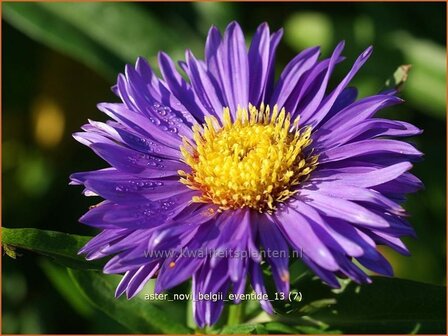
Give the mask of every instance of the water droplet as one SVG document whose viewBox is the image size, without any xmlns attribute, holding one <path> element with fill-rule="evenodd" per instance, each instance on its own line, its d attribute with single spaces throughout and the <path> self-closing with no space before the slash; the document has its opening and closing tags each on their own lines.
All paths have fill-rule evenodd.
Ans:
<svg viewBox="0 0 448 336">
<path fill-rule="evenodd" d="M 118 185 L 115 187 L 115 191 L 120 192 L 124 192 L 128 191 L 128 188 L 122 185 Z"/>
</svg>

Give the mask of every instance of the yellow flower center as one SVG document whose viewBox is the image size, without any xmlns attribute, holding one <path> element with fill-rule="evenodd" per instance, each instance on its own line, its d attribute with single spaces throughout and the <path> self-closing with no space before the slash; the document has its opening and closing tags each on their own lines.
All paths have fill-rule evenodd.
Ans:
<svg viewBox="0 0 448 336">
<path fill-rule="evenodd" d="M 200 191 L 202 194 L 193 198 L 192 202 L 214 203 L 222 210 L 248 207 L 262 212 L 276 210 L 276 203 L 283 202 L 297 192 L 297 185 L 304 180 L 317 165 L 317 156 L 304 156 L 303 149 L 311 144 L 311 127 L 298 128 L 298 119 L 292 123 L 290 115 L 283 108 L 280 112 L 275 105 L 271 112 L 270 107 L 262 105 L 259 110 L 250 104 L 249 110 L 238 108 L 236 119 L 232 121 L 228 107 L 224 109 L 221 124 L 214 116 L 206 116 L 204 125 L 193 125 L 194 143 L 184 138 L 181 150 L 184 160 L 191 168 L 190 174 L 179 170 L 180 181 L 192 189 Z"/>
</svg>

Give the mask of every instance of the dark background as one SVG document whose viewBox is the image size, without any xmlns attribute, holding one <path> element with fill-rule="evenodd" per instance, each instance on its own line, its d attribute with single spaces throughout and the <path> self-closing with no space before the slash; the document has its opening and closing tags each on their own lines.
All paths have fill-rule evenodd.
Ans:
<svg viewBox="0 0 448 336">
<path fill-rule="evenodd" d="M 190 48 L 201 57 L 206 34 L 211 23 L 223 29 L 230 20 L 238 19 L 249 39 L 260 22 L 267 21 L 273 31 L 284 26 L 285 34 L 278 50 L 278 71 L 300 50 L 311 45 L 322 45 L 324 57 L 328 55 L 339 40 L 345 39 L 347 60 L 337 67 L 334 78 L 339 81 L 357 57 L 370 43 L 374 45 L 374 54 L 352 83 L 360 89 L 360 96 L 375 94 L 400 64 L 412 64 L 413 68 L 402 94 L 407 103 L 384 112 L 387 117 L 410 121 L 424 130 L 424 135 L 412 140 L 425 155 L 424 161 L 415 166 L 414 173 L 425 182 L 425 190 L 409 197 L 406 206 L 411 215 L 410 221 L 417 230 L 418 239 L 405 239 L 412 253 L 412 257 L 403 257 L 385 248 L 384 252 L 393 265 L 397 277 L 437 284 L 445 284 L 446 149 L 445 134 L 446 86 L 445 49 L 446 9 L 444 3 L 226 3 L 132 3 L 111 5 L 106 3 L 76 4 L 22 4 L 16 8 L 3 3 L 2 40 L 2 115 L 3 225 L 10 228 L 31 227 L 80 234 L 95 234 L 77 221 L 93 201 L 82 196 L 80 187 L 68 187 L 68 176 L 73 172 L 103 168 L 106 164 L 70 136 L 88 119 L 101 120 L 107 119 L 94 106 L 99 102 L 116 100 L 109 89 L 125 63 L 134 62 L 138 55 L 146 56 L 154 64 L 158 49 L 164 49 L 177 59 L 183 58 L 185 48 Z M 3 333 L 64 333 L 127 332 L 114 322 L 90 307 L 65 280 L 59 268 L 31 252 L 24 252 L 15 261 L 4 254 L 2 287 L 3 303 Z M 67 46 L 68 32 L 54 20 L 46 19 L 34 26 L 28 25 L 21 15 L 37 6 L 42 11 L 59 15 L 69 21 L 69 28 L 83 33 L 76 46 Z M 103 36 L 106 25 L 118 31 Z M 88 46 L 96 50 L 97 59 L 88 55 Z"/>
</svg>

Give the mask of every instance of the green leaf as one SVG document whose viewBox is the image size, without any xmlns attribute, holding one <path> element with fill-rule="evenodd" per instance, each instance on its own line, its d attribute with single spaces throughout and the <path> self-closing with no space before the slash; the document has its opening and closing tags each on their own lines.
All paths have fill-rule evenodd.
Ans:
<svg viewBox="0 0 448 336">
<path fill-rule="evenodd" d="M 335 330 L 329 330 L 327 326 L 316 327 L 316 326 L 305 325 L 305 324 L 309 324 L 309 321 L 301 321 L 304 325 L 286 325 L 288 324 L 277 322 L 269 322 L 265 323 L 263 327 L 271 334 L 299 334 L 297 333 L 304 334 L 339 334 L 342 332 Z"/>
<path fill-rule="evenodd" d="M 269 333 L 274 334 L 295 334 L 299 331 L 291 326 L 278 322 L 269 322 L 264 325 L 264 327 Z"/>
<path fill-rule="evenodd" d="M 181 334 L 192 333 L 189 328 L 181 324 L 174 322 L 169 313 L 155 305 L 138 297 L 128 300 L 123 297 L 116 299 L 114 295 L 116 284 L 115 277 L 104 275 L 96 271 L 87 271 L 70 269 L 69 272 L 79 288 L 94 306 L 101 310 L 114 319 L 133 332 L 146 334 L 150 333 L 161 332 L 169 334 Z"/>
<path fill-rule="evenodd" d="M 71 24 L 115 55 L 127 62 L 134 62 L 138 56 L 155 56 L 160 49 L 170 53 L 178 51 L 180 45 L 185 45 L 182 51 L 191 44 L 192 34 L 187 27 L 182 27 L 182 34 L 176 33 L 182 23 L 179 19 L 172 23 L 176 25 L 176 30 L 167 22 L 163 23 L 154 15 L 137 4 L 125 3 L 92 2 L 88 3 L 47 3 L 41 2 L 41 6 L 58 17 Z"/>
<path fill-rule="evenodd" d="M 341 332 L 337 331 L 332 331 L 321 328 L 309 326 L 299 326 L 289 325 L 284 323 L 278 322 L 265 322 L 267 323 L 251 324 L 242 324 L 234 326 L 227 326 L 223 328 L 220 332 L 220 334 L 337 334 Z"/>
<path fill-rule="evenodd" d="M 222 329 L 220 333 L 221 334 L 255 334 L 257 329 L 257 325 L 255 324 L 240 324 L 242 325 L 231 326 L 227 326 Z"/>
<path fill-rule="evenodd" d="M 346 333 L 409 333 L 417 330 L 421 333 L 445 333 L 446 314 L 445 287 L 421 283 L 403 279 L 379 277 L 372 277 L 373 284 L 359 285 L 345 280 L 342 290 L 332 290 L 315 277 L 307 276 L 299 280 L 293 287 L 302 292 L 303 298 L 302 302 L 282 303 L 290 306 L 286 309 L 279 309 L 280 303 L 276 303 L 276 308 L 285 320 L 290 322 L 297 321 L 298 318 L 309 317 L 314 321 Z"/>
<path fill-rule="evenodd" d="M 419 39 L 405 32 L 396 32 L 390 36 L 390 43 L 400 49 L 403 54 L 405 62 L 409 63 L 413 65 L 413 71 L 406 85 L 406 89 L 403 92 L 406 99 L 411 103 L 419 107 L 423 113 L 427 113 L 435 117 L 443 119 L 446 117 L 446 51 L 444 47 L 428 40 Z"/>
<path fill-rule="evenodd" d="M 74 282 L 68 273 L 67 268 L 58 265 L 52 262 L 45 258 L 39 261 L 40 266 L 52 284 L 67 301 L 78 313 L 87 318 L 91 318 L 93 314 L 94 310 L 92 306 L 88 300 L 83 296 L 78 288 L 74 286 Z"/>
<path fill-rule="evenodd" d="M 255 332 L 256 330 L 256 334 L 262 335 L 269 334 L 268 328 L 267 330 L 264 325 L 260 324 L 258 325 L 256 325 Z"/>
<path fill-rule="evenodd" d="M 37 41 L 47 45 L 74 58 L 79 60 L 84 63 L 99 71 L 104 75 L 112 79 L 121 68 L 124 62 L 119 58 L 109 51 L 100 43 L 98 43 L 86 34 L 62 18 L 53 13 L 39 3 L 15 3 L 12 2 L 3 4 L 3 16 L 7 22 Z M 72 14 L 76 15 L 76 11 Z"/>
<path fill-rule="evenodd" d="M 169 53 L 175 58 L 183 57 L 183 52 L 186 48 L 195 49 L 199 48 L 199 41 L 189 27 L 179 18 L 170 22 L 163 22 L 154 15 L 137 4 L 129 3 L 109 3 L 105 2 L 77 3 L 42 3 L 8 3 L 3 6 L 5 19 L 11 24 L 31 37 L 85 63 L 110 78 L 115 77 L 117 73 L 121 71 L 125 62 L 134 63 L 138 56 L 151 57 L 155 60 L 158 51 L 163 50 Z M 182 30 L 182 34 L 175 33 Z"/>
<path fill-rule="evenodd" d="M 85 245 L 92 237 L 75 235 L 59 232 L 42 230 L 31 228 L 15 229 L 11 229 L 3 227 L 1 230 L 2 234 L 2 244 L 8 250 L 18 248 L 32 251 L 36 253 L 50 257 L 55 261 L 65 266 L 73 268 L 90 269 L 102 269 L 105 261 L 86 261 L 84 257 L 77 254 L 81 247 Z"/>
</svg>

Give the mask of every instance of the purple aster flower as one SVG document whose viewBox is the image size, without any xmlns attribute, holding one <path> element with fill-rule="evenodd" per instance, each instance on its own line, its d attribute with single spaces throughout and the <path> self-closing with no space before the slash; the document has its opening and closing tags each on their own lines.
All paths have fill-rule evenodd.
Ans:
<svg viewBox="0 0 448 336">
<path fill-rule="evenodd" d="M 342 61 L 343 41 L 337 45 L 330 58 L 319 60 L 319 47 L 305 49 L 288 63 L 276 82 L 274 76 L 275 53 L 282 35 L 281 30 L 271 34 L 267 23 L 259 26 L 248 50 L 240 26 L 233 21 L 222 35 L 215 26 L 210 29 L 205 48 L 205 60 L 197 59 L 189 49 L 179 66 L 186 76 L 182 76 L 169 56 L 161 52 L 158 59 L 162 77 L 158 77 L 143 58 L 138 59 L 135 66 L 127 66 L 112 90 L 123 102 L 98 104 L 98 108 L 112 119 L 104 123 L 91 121 L 73 136 L 109 163 L 109 168 L 73 174 L 71 183 L 84 185 L 86 196 L 101 196 L 105 200 L 89 210 L 79 221 L 102 231 L 80 250 L 89 260 L 113 255 L 104 268 L 105 273 L 125 273 L 116 291 L 117 297 L 125 293 L 128 298 L 135 296 L 149 279 L 157 277 L 155 291 L 161 292 L 192 278 L 193 293 L 244 293 L 247 278 L 256 294 L 266 293 L 262 272 L 263 264 L 269 265 L 278 291 L 289 293 L 288 261 L 290 251 L 300 251 L 304 263 L 328 285 L 339 287 L 338 277 L 347 277 L 359 283 L 371 282 L 369 277 L 354 261 L 372 272 L 392 276 L 391 264 L 377 251 L 377 245 L 386 245 L 405 255 L 409 252 L 399 238 L 415 233 L 405 219 L 406 214 L 401 205 L 407 193 L 414 192 L 422 186 L 421 182 L 409 172 L 413 162 L 423 155 L 411 145 L 395 138 L 418 135 L 422 131 L 408 123 L 375 117 L 376 111 L 402 102 L 394 90 L 356 100 L 357 90 L 346 86 L 372 53 L 371 46 L 358 57 L 350 71 L 336 87 L 329 91 L 329 79 L 336 65 Z M 210 325 L 217 321 L 223 309 L 223 301 L 196 300 L 193 304 L 195 320 L 199 326 Z M 273 312 L 270 301 L 260 300 L 262 308 L 269 313 Z"/>
</svg>

